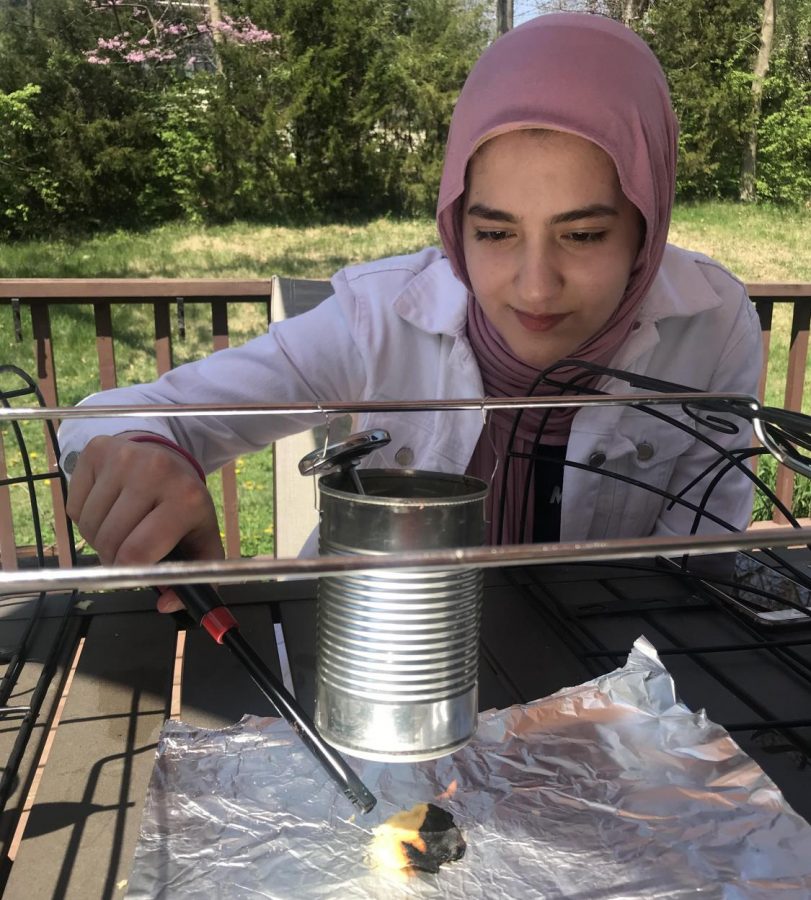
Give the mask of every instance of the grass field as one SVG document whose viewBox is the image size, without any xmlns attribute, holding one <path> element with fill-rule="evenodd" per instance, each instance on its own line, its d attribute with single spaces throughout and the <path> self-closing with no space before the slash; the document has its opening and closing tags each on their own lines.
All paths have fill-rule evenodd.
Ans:
<svg viewBox="0 0 811 900">
<path fill-rule="evenodd" d="M 0 248 L 0 277 L 165 277 L 266 278 L 275 275 L 311 278 L 328 278 L 342 266 L 386 256 L 412 252 L 438 240 L 432 219 L 394 220 L 381 218 L 362 225 L 330 225 L 298 228 L 238 224 L 206 228 L 184 225 L 168 225 L 143 233 L 116 232 L 77 242 L 46 242 L 24 243 Z"/>
<path fill-rule="evenodd" d="M 292 228 L 239 224 L 210 228 L 175 224 L 140 233 L 117 232 L 84 240 L 25 243 L 0 247 L 0 277 L 154 277 L 267 278 L 274 274 L 293 277 L 326 278 L 343 266 L 383 256 L 411 252 L 437 241 L 434 223 L 428 219 L 402 221 L 378 219 L 366 224 Z M 677 206 L 669 238 L 676 244 L 705 252 L 726 265 L 745 281 L 811 282 L 811 253 L 807 250 L 811 212 L 715 203 Z M 61 403 L 71 404 L 98 388 L 92 314 L 88 307 L 65 305 L 51 313 Z M 244 555 L 272 552 L 272 453 L 264 452 L 240 460 L 240 508 Z M 115 348 L 120 384 L 149 380 L 155 376 L 151 339 L 151 308 L 145 305 L 114 306 Z M 210 317 L 205 305 L 186 304 L 186 341 L 174 336 L 175 364 L 204 355 L 210 349 Z M 781 406 L 789 327 L 788 309 L 777 308 L 771 355 L 767 402 Z M 24 341 L 16 343 L 7 306 L 0 313 L 0 363 L 13 363 L 32 373 L 35 369 L 29 323 L 24 323 Z M 230 304 L 229 325 L 233 343 L 240 343 L 265 330 L 265 307 L 260 304 Z M 27 499 L 18 487 L 12 491 L 18 542 L 31 542 Z M 44 451 L 38 426 L 28 425 L 25 432 L 38 461 Z M 6 433 L 7 461 L 11 475 L 20 474 L 20 459 Z M 805 485 L 797 494 L 805 515 L 809 499 Z M 42 507 L 47 508 L 46 486 L 39 487 Z"/>
<path fill-rule="evenodd" d="M 433 219 L 395 220 L 382 218 L 363 224 L 296 228 L 239 224 L 207 228 L 185 225 L 169 225 L 140 233 L 116 232 L 73 242 L 32 242 L 0 246 L 0 277 L 210 277 L 255 278 L 283 275 L 292 277 L 327 278 L 343 266 L 388 255 L 411 252 L 438 241 Z M 710 254 L 747 281 L 811 281 L 811 254 L 808 250 L 808 230 L 811 223 L 811 211 L 724 203 L 699 203 L 675 207 L 670 234 L 671 242 Z"/>
</svg>

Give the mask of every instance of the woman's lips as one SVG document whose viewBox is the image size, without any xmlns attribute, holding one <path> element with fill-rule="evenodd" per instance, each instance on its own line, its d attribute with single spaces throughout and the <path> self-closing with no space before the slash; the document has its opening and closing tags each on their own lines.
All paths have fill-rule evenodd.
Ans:
<svg viewBox="0 0 811 900">
<path fill-rule="evenodd" d="M 515 309 L 514 312 L 520 324 L 529 331 L 538 332 L 545 332 L 554 328 L 571 314 L 568 313 L 549 315 L 532 315 Z"/>
</svg>

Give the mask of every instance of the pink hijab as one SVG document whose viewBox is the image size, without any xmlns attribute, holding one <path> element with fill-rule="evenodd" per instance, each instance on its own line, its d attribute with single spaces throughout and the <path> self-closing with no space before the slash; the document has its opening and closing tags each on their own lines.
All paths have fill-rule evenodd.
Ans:
<svg viewBox="0 0 811 900">
<path fill-rule="evenodd" d="M 644 239 L 623 298 L 605 326 L 571 354 L 586 361 L 607 365 L 633 328 L 637 311 L 657 274 L 665 248 L 674 194 L 678 128 L 664 75 L 650 48 L 628 28 L 610 19 L 580 12 L 541 15 L 499 38 L 482 55 L 471 72 L 458 99 L 451 122 L 437 208 L 437 225 L 444 249 L 456 276 L 472 291 L 464 259 L 462 231 L 466 169 L 472 155 L 487 140 L 508 131 L 526 128 L 543 128 L 574 133 L 600 146 L 613 159 L 623 192 L 642 214 L 646 225 Z M 522 396 L 539 372 L 515 357 L 471 297 L 467 333 L 479 363 L 487 396 Z M 497 457 L 503 466 L 513 414 L 498 414 L 480 440 L 467 471 L 489 480 Z M 512 459 L 507 484 L 507 514 L 504 522 L 503 543 L 531 539 L 532 529 L 522 529 L 521 506 L 529 465 Z M 575 409 L 562 409 L 551 415 L 544 430 L 543 443 L 566 444 Z M 524 452 L 530 449 L 541 418 L 524 412 L 514 449 Z M 491 542 L 497 540 L 501 479 L 498 473 L 491 492 Z M 532 522 L 533 493 L 530 489 L 527 522 Z M 557 393 L 551 388 L 538 388 L 535 393 Z"/>
</svg>

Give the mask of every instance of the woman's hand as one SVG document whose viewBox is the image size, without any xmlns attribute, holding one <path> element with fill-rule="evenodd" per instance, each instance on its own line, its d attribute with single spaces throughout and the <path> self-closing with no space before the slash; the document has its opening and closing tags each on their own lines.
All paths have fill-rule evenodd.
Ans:
<svg viewBox="0 0 811 900">
<path fill-rule="evenodd" d="M 97 437 L 90 441 L 81 453 L 71 477 L 66 510 L 81 534 L 98 553 L 102 564 L 136 565 L 157 563 L 178 545 L 184 559 L 195 560 L 222 559 L 224 555 L 216 514 L 210 494 L 191 464 L 170 448 L 154 443 L 135 443 L 125 435 Z M 158 610 L 171 613 L 184 607 L 171 589 L 165 589 L 158 600 Z"/>
</svg>

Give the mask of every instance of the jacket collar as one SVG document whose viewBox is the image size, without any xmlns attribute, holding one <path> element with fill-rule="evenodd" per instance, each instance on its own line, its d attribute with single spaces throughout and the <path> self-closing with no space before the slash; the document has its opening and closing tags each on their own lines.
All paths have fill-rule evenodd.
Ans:
<svg viewBox="0 0 811 900">
<path fill-rule="evenodd" d="M 404 320 L 429 333 L 457 336 L 463 333 L 466 325 L 467 291 L 454 275 L 446 257 L 438 256 L 411 279 L 394 301 L 394 309 Z M 715 265 L 709 259 L 668 244 L 658 273 L 645 300 L 640 308 L 638 317 L 643 327 L 669 317 L 689 317 L 720 306 L 723 302 L 701 270 L 701 263 Z"/>
<path fill-rule="evenodd" d="M 428 333 L 458 336 L 465 332 L 467 311 L 467 289 L 454 275 L 447 257 L 440 256 L 415 275 L 395 299 L 393 304 L 395 312 L 408 322 Z"/>
</svg>

